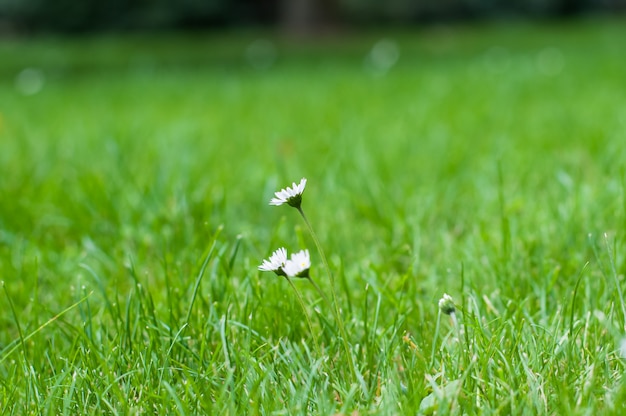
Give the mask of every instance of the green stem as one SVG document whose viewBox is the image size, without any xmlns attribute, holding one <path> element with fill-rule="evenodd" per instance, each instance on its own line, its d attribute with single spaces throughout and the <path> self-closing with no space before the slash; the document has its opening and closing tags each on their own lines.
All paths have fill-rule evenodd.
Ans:
<svg viewBox="0 0 626 416">
<path fill-rule="evenodd" d="M 318 338 L 313 329 L 311 321 L 307 312 L 307 309 L 301 296 L 295 285 L 293 283 L 286 275 L 285 278 L 288 282 L 294 291 L 306 318 L 309 329 L 314 340 L 316 350 L 319 357 L 323 357 L 319 343 Z"/>
<path fill-rule="evenodd" d="M 463 344 L 461 338 L 461 327 L 455 312 L 452 312 L 450 315 L 454 328 L 457 340 L 457 344 L 459 349 L 459 353 L 457 355 L 457 365 L 460 369 L 462 357 L 464 354 Z"/>
<path fill-rule="evenodd" d="M 435 356 L 437 344 L 438 343 L 439 331 L 441 316 L 441 311 L 439 308 L 436 324 L 435 332 L 432 345 L 431 357 L 430 368 L 432 369 L 434 366 L 435 360 Z"/>
<path fill-rule="evenodd" d="M 330 282 L 332 299 L 334 308 L 333 309 L 342 340 L 353 378 L 356 379 L 356 370 L 350 347 L 349 348 L 348 340 L 337 300 L 337 295 L 336 295 L 334 278 L 328 263 L 326 256 L 316 235 L 311 225 L 300 206 L 296 207 L 303 219 L 313 239 L 317 249 L 322 259 L 323 265 L 326 270 Z"/>
<path fill-rule="evenodd" d="M 328 304 L 332 306 L 331 302 L 330 301 L 326 295 L 321 289 L 310 276 L 306 277 L 306 278 L 314 287 L 322 297 Z"/>
</svg>

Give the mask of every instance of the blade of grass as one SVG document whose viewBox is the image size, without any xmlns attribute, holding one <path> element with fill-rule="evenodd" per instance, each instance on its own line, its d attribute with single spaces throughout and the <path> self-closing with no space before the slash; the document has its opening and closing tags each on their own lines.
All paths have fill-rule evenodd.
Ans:
<svg viewBox="0 0 626 416">
<path fill-rule="evenodd" d="M 12 348 L 8 348 L 14 343 L 9 344 L 3 353 L 0 359 L 0 364 L 4 362 L 20 345 L 24 345 L 24 343 L 37 334 L 49 325 L 54 322 L 62 316 L 79 305 L 87 299 L 94 292 L 92 291 L 81 299 L 60 312 L 41 325 L 36 329 L 32 332 L 24 337 L 20 336 L 20 340 L 18 341 L 18 345 L 14 345 Z"/>
<path fill-rule="evenodd" d="M 194 286 L 189 306 L 184 323 L 187 325 L 190 319 L 195 301 L 197 296 L 201 281 L 204 275 L 210 259 L 212 256 L 214 251 L 217 244 L 217 239 L 219 235 L 223 229 L 223 226 L 219 226 L 217 230 L 213 237 L 212 244 L 204 260 L 197 277 Z"/>
</svg>

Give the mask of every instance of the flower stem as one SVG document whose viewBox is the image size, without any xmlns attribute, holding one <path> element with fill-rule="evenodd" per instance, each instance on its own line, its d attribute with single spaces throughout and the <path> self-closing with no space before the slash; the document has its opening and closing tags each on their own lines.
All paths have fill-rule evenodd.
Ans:
<svg viewBox="0 0 626 416">
<path fill-rule="evenodd" d="M 314 287 L 326 302 L 330 305 L 332 305 L 325 293 L 324 293 L 311 277 L 306 277 L 306 278 Z"/>
<path fill-rule="evenodd" d="M 301 207 L 296 207 L 303 219 L 313 239 L 317 249 L 322 259 L 323 265 L 326 270 L 330 283 L 333 306 L 333 310 L 341 336 L 343 344 L 348 360 L 352 375 L 356 380 L 356 370 L 351 350 L 348 343 L 348 340 L 337 300 L 337 295 L 336 295 L 334 278 L 328 263 L 326 256 L 316 235 L 311 225 Z M 316 288 L 322 293 L 320 289 L 315 285 Z"/>
<path fill-rule="evenodd" d="M 441 311 L 439 308 L 438 312 L 436 324 L 435 332 L 432 344 L 432 350 L 431 355 L 430 368 L 434 367 L 435 358 L 435 354 L 438 341 L 441 316 Z"/>
<path fill-rule="evenodd" d="M 307 312 L 307 309 L 301 296 L 295 285 L 293 283 L 289 278 L 285 276 L 285 278 L 294 291 L 302 309 L 306 318 L 310 333 L 313 337 L 317 353 L 320 358 L 322 357 L 322 354 L 317 335 L 314 331 L 310 318 Z"/>
</svg>

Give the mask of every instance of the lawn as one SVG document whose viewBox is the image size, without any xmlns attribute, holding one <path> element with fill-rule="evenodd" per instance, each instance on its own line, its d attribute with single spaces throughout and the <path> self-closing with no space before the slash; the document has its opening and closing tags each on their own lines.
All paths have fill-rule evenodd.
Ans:
<svg viewBox="0 0 626 416">
<path fill-rule="evenodd" d="M 626 332 L 626 304 L 623 299 L 626 246 L 626 26 L 623 19 L 594 19 L 536 24 L 514 22 L 339 33 L 317 39 L 296 39 L 265 32 L 93 36 L 82 38 L 0 38 L 0 395 L 1 414 L 382 414 L 546 414 L 579 415 L 622 414 L 626 409 L 625 362 L 619 349 Z M 257 270 L 259 265 L 281 246 L 291 253 L 308 248 L 311 258 L 310 281 Z M 307 178 L 301 204 L 311 226 L 291 206 L 269 206 L 275 191 Z M 445 292 L 452 297 L 455 313 L 438 305 Z"/>
</svg>

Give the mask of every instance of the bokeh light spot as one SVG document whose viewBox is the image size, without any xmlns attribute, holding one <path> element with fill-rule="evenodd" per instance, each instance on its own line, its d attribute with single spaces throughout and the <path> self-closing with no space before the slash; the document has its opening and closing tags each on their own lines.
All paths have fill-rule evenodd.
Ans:
<svg viewBox="0 0 626 416">
<path fill-rule="evenodd" d="M 26 95 L 34 95 L 41 91 L 45 83 L 45 77 L 43 71 L 39 69 L 33 68 L 25 68 L 16 76 L 15 81 L 15 87 L 21 94 Z"/>
</svg>

